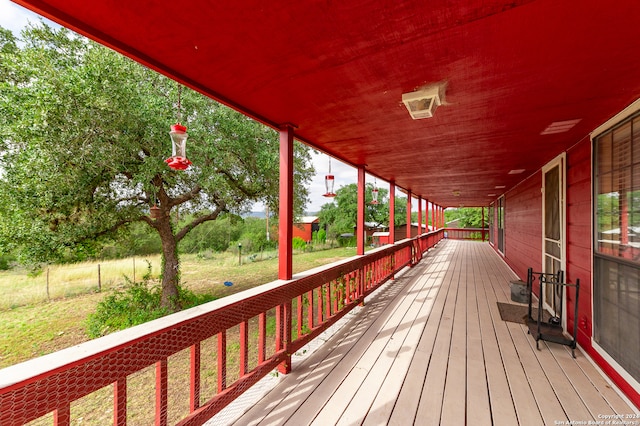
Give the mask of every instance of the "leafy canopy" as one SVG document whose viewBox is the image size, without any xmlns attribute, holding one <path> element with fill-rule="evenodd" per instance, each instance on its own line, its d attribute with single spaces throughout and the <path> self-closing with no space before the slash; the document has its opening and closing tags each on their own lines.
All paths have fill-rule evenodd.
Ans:
<svg viewBox="0 0 640 426">
<path fill-rule="evenodd" d="M 112 51 L 63 29 L 56 30 L 41 24 L 26 29 L 19 44 L 8 30 L 0 28 L 0 209 L 0 237 L 3 247 L 18 249 L 23 258 L 34 261 L 55 261 L 64 259 L 71 253 L 92 255 L 105 238 L 115 238 L 129 222 L 143 221 L 160 233 L 171 229 L 172 238 L 179 241 L 193 228 L 226 212 L 240 213 L 260 199 L 277 211 L 278 192 L 279 144 L 276 132 Z M 188 127 L 187 155 L 194 163 L 186 172 L 171 171 L 163 161 L 171 154 L 169 126 L 179 120 Z M 313 173 L 308 147 L 296 143 L 296 209 L 301 212 L 307 199 L 306 185 Z M 148 219 L 149 207 L 158 202 L 165 218 L 179 205 L 181 214 L 188 214 L 192 221 L 160 230 L 159 222 Z"/>
</svg>

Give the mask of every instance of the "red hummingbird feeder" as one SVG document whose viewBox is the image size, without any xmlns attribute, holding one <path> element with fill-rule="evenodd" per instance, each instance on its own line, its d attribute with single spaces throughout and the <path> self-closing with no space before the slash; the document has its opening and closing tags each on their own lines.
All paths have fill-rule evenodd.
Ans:
<svg viewBox="0 0 640 426">
<path fill-rule="evenodd" d="M 187 131 L 187 127 L 177 123 L 172 125 L 169 133 L 172 141 L 172 156 L 166 159 L 165 161 L 171 169 L 178 170 L 185 170 L 192 164 L 190 160 L 187 159 L 186 154 L 186 143 L 188 136 Z"/>
</svg>

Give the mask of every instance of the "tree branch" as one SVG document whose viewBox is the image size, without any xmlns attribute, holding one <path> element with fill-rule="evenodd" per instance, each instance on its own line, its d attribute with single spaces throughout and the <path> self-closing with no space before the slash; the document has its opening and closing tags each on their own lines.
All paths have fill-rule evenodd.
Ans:
<svg viewBox="0 0 640 426">
<path fill-rule="evenodd" d="M 240 191 L 245 195 L 250 198 L 254 198 L 259 195 L 261 191 L 260 189 L 252 191 L 243 186 L 238 180 L 234 178 L 232 174 L 226 170 L 220 169 L 219 168 L 218 173 L 224 176 L 234 187 Z"/>
<path fill-rule="evenodd" d="M 195 185 L 194 188 L 178 197 L 172 199 L 168 197 L 168 204 L 169 208 L 179 205 L 192 199 L 199 193 L 202 191 L 202 187 L 199 185 Z"/>
<path fill-rule="evenodd" d="M 224 207 L 217 206 L 215 210 L 211 213 L 207 215 L 201 216 L 195 219 L 180 230 L 176 233 L 175 238 L 176 242 L 180 241 L 193 229 L 199 225 L 205 222 L 214 220 L 224 211 Z"/>
</svg>

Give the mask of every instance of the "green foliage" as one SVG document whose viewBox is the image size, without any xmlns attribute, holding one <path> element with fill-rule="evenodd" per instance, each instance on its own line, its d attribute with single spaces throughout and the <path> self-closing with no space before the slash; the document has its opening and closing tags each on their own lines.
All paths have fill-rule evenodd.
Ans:
<svg viewBox="0 0 640 426">
<path fill-rule="evenodd" d="M 326 232 L 323 228 L 318 231 L 314 231 L 312 235 L 312 239 L 314 244 L 325 244 L 326 242 Z"/>
<path fill-rule="evenodd" d="M 215 220 L 206 222 L 189 232 L 180 243 L 180 251 L 184 253 L 200 253 L 208 251 L 222 252 L 228 249 L 231 243 L 239 239 L 243 229 L 244 225 L 242 218 L 236 215 L 228 214 L 223 214 Z M 194 219 L 191 217 L 186 217 L 185 224 Z"/>
<path fill-rule="evenodd" d="M 13 262 L 14 258 L 10 255 L 4 255 L 0 254 L 0 270 L 9 270 L 11 266 L 11 262 Z"/>
<path fill-rule="evenodd" d="M 357 184 L 353 183 L 342 187 L 337 190 L 334 201 L 323 205 L 318 215 L 321 225 L 327 225 L 329 230 L 328 233 L 331 238 L 337 238 L 340 234 L 349 233 L 353 233 L 357 218 Z M 371 204 L 373 185 L 367 184 L 365 192 L 365 221 L 387 226 L 389 221 L 389 209 L 388 190 L 379 187 L 379 194 L 378 198 L 379 204 L 375 205 Z M 406 222 L 406 199 L 395 197 L 394 221 L 397 226 Z"/>
<path fill-rule="evenodd" d="M 463 228 L 482 228 L 482 208 L 478 207 L 468 208 L 470 207 L 464 207 L 462 208 L 450 208 L 445 210 L 445 220 L 448 222 L 458 219 L 458 227 Z M 485 216 L 485 226 L 488 222 L 488 218 Z"/>
<path fill-rule="evenodd" d="M 273 240 L 267 241 L 266 234 L 266 221 L 267 220 L 253 217 L 245 217 L 240 240 L 243 246 L 243 250 L 245 253 L 258 252 L 264 250 L 276 248 L 276 241 Z"/>
<path fill-rule="evenodd" d="M 148 233 L 157 233 L 165 257 L 169 259 L 163 272 L 163 289 L 170 296 L 177 293 L 179 263 L 176 256 L 177 244 L 196 228 L 226 212 L 243 212 L 256 201 L 266 202 L 275 212 L 278 201 L 279 139 L 276 132 L 113 51 L 63 29 L 54 29 L 40 23 L 23 31 L 20 40 L 15 40 L 5 29 L 0 29 L 0 175 L 0 244 L 6 252 L 14 251 L 25 262 L 54 262 L 96 258 L 103 246 L 121 238 L 132 246 L 130 251 L 155 250 L 158 240 L 141 237 L 140 228 L 126 226 L 131 223 L 144 222 Z M 186 171 L 173 171 L 163 162 L 172 152 L 167 130 L 178 119 L 189 128 L 188 155 L 194 164 Z M 298 211 L 303 209 L 309 194 L 305 186 L 313 174 L 309 147 L 295 143 L 295 204 Z M 160 209 L 159 217 L 152 221 L 148 211 L 154 204 Z M 188 221 L 173 222 L 177 208 Z"/>
<path fill-rule="evenodd" d="M 160 301 L 162 296 L 160 287 L 151 283 L 151 266 L 148 262 L 148 270 L 141 282 L 132 282 L 126 276 L 127 285 L 124 290 L 117 290 L 99 302 L 94 313 L 89 314 L 87 321 L 87 334 L 92 338 L 98 337 L 136 325 L 156 319 L 171 313 L 170 309 L 161 306 Z M 190 290 L 179 287 L 177 305 L 188 308 L 213 300 L 213 297 L 206 295 L 197 295 Z"/>
<path fill-rule="evenodd" d="M 298 236 L 297 236 L 292 239 L 292 245 L 293 249 L 298 250 L 304 250 L 307 248 L 307 244 L 305 240 L 302 238 Z"/>
</svg>

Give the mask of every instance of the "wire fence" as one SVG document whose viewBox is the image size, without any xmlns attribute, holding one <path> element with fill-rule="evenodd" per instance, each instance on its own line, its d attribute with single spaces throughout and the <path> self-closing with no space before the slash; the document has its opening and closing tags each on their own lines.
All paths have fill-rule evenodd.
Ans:
<svg viewBox="0 0 640 426">
<path fill-rule="evenodd" d="M 96 293 L 111 289 L 123 287 L 127 282 L 141 280 L 151 267 L 151 275 L 155 277 L 159 276 L 160 270 L 160 256 L 144 258 L 136 257 L 131 258 L 95 263 L 64 265 L 52 265 L 46 266 L 34 272 L 26 273 L 23 270 L 0 275 L 0 291 L 4 295 L 0 300 L 0 310 L 12 309 L 21 306 L 59 299 L 77 296 L 81 294 Z"/>
</svg>

